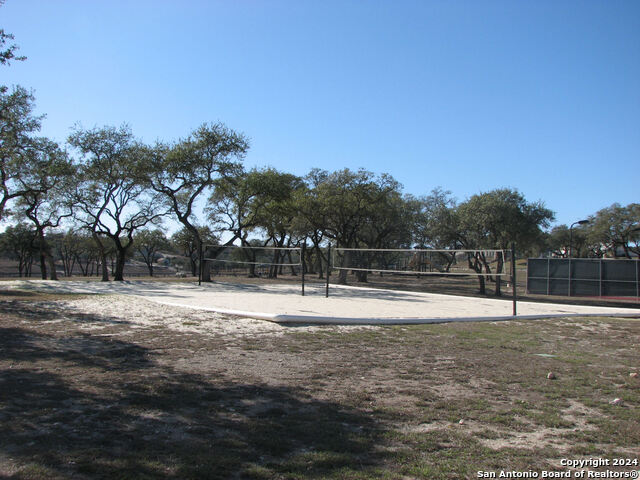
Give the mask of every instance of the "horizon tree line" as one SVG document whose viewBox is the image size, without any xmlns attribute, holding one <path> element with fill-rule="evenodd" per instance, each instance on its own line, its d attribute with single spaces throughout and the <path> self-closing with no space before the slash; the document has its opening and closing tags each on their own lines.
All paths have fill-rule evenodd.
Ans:
<svg viewBox="0 0 640 480">
<path fill-rule="evenodd" d="M 507 249 L 514 240 L 522 253 L 533 254 L 549 251 L 558 256 L 568 255 L 567 226 L 557 226 L 545 233 L 555 215 L 540 202 L 528 202 L 518 190 L 505 188 L 477 194 L 460 203 L 441 187 L 422 197 L 404 194 L 401 186 L 391 175 L 345 169 L 332 172 L 313 168 L 304 178 L 271 168 L 245 169 L 241 162 L 249 147 L 247 139 L 220 123 L 203 125 L 186 138 L 172 144 L 146 145 L 135 139 L 128 126 L 73 130 L 67 145 L 76 155 L 47 139 L 32 135 L 40 121 L 32 116 L 33 98 L 17 87 L 10 93 L 0 93 L 2 174 L 1 221 L 30 222 L 34 230 L 31 255 L 39 260 L 43 277 L 56 278 L 55 257 L 66 263 L 65 272 L 71 271 L 58 248 L 54 253 L 47 236 L 65 227 L 93 241 L 98 265 L 113 265 L 113 279 L 122 281 L 125 262 L 145 236 L 165 237 L 158 231 L 149 230 L 169 216 L 180 222 L 192 273 L 203 246 L 225 236 L 224 247 L 232 244 L 293 247 L 306 243 L 311 267 L 321 275 L 325 254 L 322 247 L 328 244 L 348 248 L 370 248 Z M 588 224 L 572 229 L 574 256 L 637 256 L 640 206 L 634 203 L 625 207 L 615 204 L 592 215 Z M 153 254 L 167 242 L 139 253 L 152 273 Z M 492 273 L 479 256 L 469 263 L 479 273 Z M 194 206 L 204 200 L 206 223 L 195 217 Z M 209 247 L 204 256 L 215 259 L 223 248 Z M 3 114 L 14 109 L 22 129 L 9 121 L 17 117 Z M 202 280 L 210 281 L 210 266 L 205 262 Z M 99 268 L 103 280 L 109 280 L 109 268 Z M 358 273 L 359 281 L 366 281 L 366 272 Z M 346 271 L 341 271 L 340 281 L 345 282 Z"/>
</svg>

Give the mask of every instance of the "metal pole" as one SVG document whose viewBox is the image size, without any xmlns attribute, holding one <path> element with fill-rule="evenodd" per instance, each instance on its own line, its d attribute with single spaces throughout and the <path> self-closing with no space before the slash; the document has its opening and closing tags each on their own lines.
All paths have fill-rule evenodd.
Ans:
<svg viewBox="0 0 640 480">
<path fill-rule="evenodd" d="M 501 276 L 497 275 L 496 276 L 496 291 L 501 293 L 499 294 L 502 295 L 501 290 Z M 503 251 L 502 251 L 498 253 L 498 256 L 502 258 L 501 259 L 503 264 L 503 269 L 506 262 L 506 259 Z M 496 270 L 496 273 L 502 273 L 502 271 L 498 272 Z"/>
<path fill-rule="evenodd" d="M 306 244 L 304 243 L 303 242 L 301 249 L 301 274 L 302 292 L 302 296 L 306 295 L 305 294 L 305 248 Z"/>
<path fill-rule="evenodd" d="M 202 260 L 203 254 L 202 241 L 198 242 L 199 246 L 199 260 L 198 283 L 199 287 L 201 285 L 202 275 Z"/>
<path fill-rule="evenodd" d="M 569 229 L 570 233 L 569 250 L 569 261 L 568 268 L 569 266 L 568 287 L 568 296 L 571 296 L 571 281 L 572 273 L 571 269 L 572 247 L 572 229 L 574 225 L 583 225 L 588 224 L 591 222 L 585 219 L 585 220 L 576 221 L 571 224 Z"/>
<path fill-rule="evenodd" d="M 577 224 L 577 222 L 574 222 L 570 227 L 570 231 L 569 252 L 569 259 L 568 268 L 569 272 L 568 281 L 568 296 L 571 296 L 571 268 L 572 246 L 572 231 L 573 225 Z"/>
<path fill-rule="evenodd" d="M 601 257 L 599 260 L 599 296 L 602 297 L 603 295 L 603 261 Z"/>
<path fill-rule="evenodd" d="M 327 252 L 327 261 L 326 282 L 326 286 L 325 297 L 328 298 L 329 294 L 329 280 L 331 269 L 331 248 L 330 244 L 329 244 Z"/>
<path fill-rule="evenodd" d="M 513 310 L 513 316 L 515 317 L 517 314 L 517 300 L 516 277 L 516 263 L 515 246 L 515 242 L 513 242 L 511 247 L 512 263 L 512 278 Z"/>
<path fill-rule="evenodd" d="M 570 227 L 570 233 L 569 250 L 569 258 L 571 258 L 572 254 L 572 231 L 573 225 L 574 225 L 578 222 L 574 222 Z"/>
<path fill-rule="evenodd" d="M 571 255 L 568 260 L 568 296 L 571 296 L 571 281 L 572 277 L 571 264 Z"/>
</svg>

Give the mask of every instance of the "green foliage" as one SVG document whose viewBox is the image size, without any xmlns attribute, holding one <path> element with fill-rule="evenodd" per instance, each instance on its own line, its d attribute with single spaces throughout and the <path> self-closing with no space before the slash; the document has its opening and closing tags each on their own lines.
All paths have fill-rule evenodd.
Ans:
<svg viewBox="0 0 640 480">
<path fill-rule="evenodd" d="M 391 239 L 400 230 L 409 230 L 401 222 L 408 217 L 404 214 L 405 208 L 401 194 L 401 185 L 388 174 L 377 175 L 362 168 L 356 172 L 349 169 L 333 172 L 312 170 L 306 179 L 309 186 L 309 192 L 301 202 L 300 209 L 310 225 L 322 229 L 327 237 L 331 238 L 341 247 L 375 246 L 390 245 L 395 242 Z M 405 234 L 404 242 L 408 241 Z"/>
<path fill-rule="evenodd" d="M 19 175 L 24 164 L 33 150 L 34 142 L 33 133 L 39 130 L 42 118 L 33 115 L 34 103 L 34 96 L 24 88 L 17 86 L 10 93 L 5 89 L 0 90 L 0 221 L 6 216 L 5 211 L 9 202 L 23 194 L 23 192 L 16 183 L 16 179 Z"/>
<path fill-rule="evenodd" d="M 276 245 L 283 246 L 287 238 L 297 233 L 294 226 L 298 213 L 298 208 L 296 203 L 299 198 L 298 192 L 305 192 L 305 185 L 300 177 L 268 168 L 262 170 L 254 171 L 250 174 L 258 185 L 257 189 L 260 193 L 257 203 L 262 204 L 257 220 L 259 228 L 263 229 L 268 240 Z"/>
<path fill-rule="evenodd" d="M 550 249 L 556 257 L 561 257 L 565 258 L 569 256 L 569 251 L 572 250 L 572 257 L 581 257 L 586 255 L 592 250 L 593 245 L 588 242 L 588 227 L 580 225 L 575 226 L 571 229 L 566 225 L 558 225 L 552 229 L 548 236 L 546 241 L 548 249 Z"/>
<path fill-rule="evenodd" d="M 640 255 L 640 204 L 634 203 L 624 206 L 616 203 L 608 207 L 601 209 L 589 218 L 589 224 L 574 226 L 571 230 L 571 236 L 567 225 L 560 225 L 553 228 L 547 239 L 548 247 L 558 256 L 568 256 L 569 242 L 571 240 L 574 257 L 584 257 L 601 258 L 605 256 L 631 258 L 632 255 Z"/>
<path fill-rule="evenodd" d="M 212 188 L 217 179 L 235 175 L 241 170 L 241 164 L 236 160 L 241 160 L 249 147 L 247 139 L 242 135 L 233 131 L 220 123 L 211 125 L 203 124 L 188 137 L 171 146 L 159 144 L 152 149 L 146 148 L 146 181 L 152 189 L 163 195 L 177 219 L 198 236 L 191 218 L 195 201 L 208 189 Z"/>
<path fill-rule="evenodd" d="M 16 225 L 10 226 L 0 235 L 0 255 L 14 259 L 18 261 L 18 265 L 19 277 L 25 275 L 29 276 L 32 262 L 36 251 L 35 244 L 37 233 L 34 228 L 26 223 L 17 223 Z"/>
<path fill-rule="evenodd" d="M 195 237 L 189 230 L 183 227 L 183 228 L 176 232 L 171 236 L 170 243 L 174 251 L 178 252 L 182 255 L 187 256 L 197 253 L 197 246 Z M 217 244 L 220 238 L 207 226 L 196 227 L 198 228 L 199 236 L 203 243 L 207 245 Z"/>
<path fill-rule="evenodd" d="M 75 266 L 79 267 L 83 276 L 88 276 L 94 274 L 94 268 L 97 269 L 97 265 L 100 261 L 100 251 L 93 238 L 84 230 L 77 232 L 70 229 L 63 235 L 57 236 L 55 244 L 58 256 L 62 261 L 66 276 L 72 276 Z M 107 239 L 103 243 L 103 248 L 105 252 L 105 256 L 111 256 L 115 250 L 112 242 Z"/>
<path fill-rule="evenodd" d="M 159 144 L 152 148 L 144 148 L 145 168 L 145 184 L 152 190 L 159 194 L 172 213 L 180 223 L 192 233 L 198 245 L 203 245 L 193 215 L 194 205 L 201 195 L 210 190 L 219 179 L 235 176 L 241 169 L 241 161 L 249 148 L 249 143 L 245 136 L 230 129 L 220 122 L 215 124 L 203 124 L 188 137 L 171 146 Z M 203 272 L 203 280 L 210 280 L 208 269 Z"/>
<path fill-rule="evenodd" d="M 149 166 L 146 151 L 135 142 L 129 127 L 124 125 L 119 128 L 111 127 L 96 128 L 89 130 L 76 129 L 68 139 L 69 144 L 76 148 L 82 155 L 76 187 L 73 196 L 73 202 L 76 207 L 76 219 L 82 226 L 93 234 L 100 250 L 104 249 L 100 237 L 108 237 L 115 245 L 117 257 L 114 280 L 122 280 L 125 260 L 133 244 L 134 233 L 149 224 L 158 222 L 167 211 L 162 209 L 163 203 L 158 200 L 160 194 L 156 192 L 151 193 L 146 187 L 145 174 Z M 107 279 L 105 272 L 103 268 L 103 280 Z"/>
<path fill-rule="evenodd" d="M 165 249 L 169 247 L 169 242 L 164 233 L 159 229 L 150 230 L 148 229 L 143 229 L 136 233 L 133 240 L 137 251 L 140 255 L 147 266 L 149 271 L 149 275 L 153 277 L 153 264 L 156 260 L 157 255 L 161 249 Z"/>
<path fill-rule="evenodd" d="M 632 203 L 626 206 L 622 206 L 617 203 L 615 203 L 610 206 L 600 210 L 590 218 L 590 222 L 588 230 L 588 239 L 590 244 L 594 246 L 603 246 L 613 257 L 622 256 L 630 258 L 632 252 L 636 255 L 640 255 L 640 204 L 636 203 Z"/>
<path fill-rule="evenodd" d="M 198 248 L 198 240 L 188 228 L 184 227 L 171 236 L 170 243 L 172 250 L 185 257 L 193 276 L 197 275 Z M 207 226 L 197 226 L 199 238 L 203 245 L 215 245 L 219 243 L 219 237 Z"/>
<path fill-rule="evenodd" d="M 24 150 L 21 161 L 18 166 L 14 182 L 18 187 L 21 194 L 17 202 L 17 218 L 20 220 L 24 214 L 34 224 L 37 234 L 40 253 L 42 278 L 46 280 L 47 272 L 44 261 L 48 262 L 51 280 L 57 280 L 57 275 L 53 252 L 45 234 L 46 230 L 58 227 L 64 219 L 72 216 L 72 205 L 68 202 L 66 197 L 73 183 L 74 166 L 67 155 L 58 146 L 55 142 L 42 138 L 33 140 L 30 146 Z"/>
<path fill-rule="evenodd" d="M 8 44 L 8 42 L 14 40 L 14 35 L 6 32 L 4 29 L 0 29 L 0 65 L 9 65 L 11 60 L 22 61 L 26 60 L 26 56 L 16 56 L 15 53 L 19 48 L 16 44 Z M 4 5 L 4 0 L 0 0 L 0 6 Z"/>
<path fill-rule="evenodd" d="M 275 230 L 283 228 L 282 222 L 286 223 L 286 217 L 291 215 L 293 207 L 291 202 L 293 193 L 300 179 L 292 175 L 279 172 L 273 169 L 254 169 L 248 172 L 239 172 L 235 175 L 222 178 L 215 182 L 215 188 L 209 198 L 207 210 L 209 216 L 209 220 L 220 228 L 233 234 L 233 240 L 240 239 L 246 242 L 249 234 L 261 228 L 272 235 Z"/>
<path fill-rule="evenodd" d="M 20 255 L 20 252 L 26 251 L 32 249 L 36 233 L 32 226 L 26 223 L 21 222 L 14 225 L 8 226 L 3 233 L 0 233 L 0 253 L 4 256 L 12 257 L 17 259 Z"/>
<path fill-rule="evenodd" d="M 465 248 L 498 248 L 507 249 L 511 243 L 515 242 L 520 250 L 526 250 L 542 240 L 543 236 L 542 228 L 547 228 L 554 217 L 553 212 L 545 207 L 542 202 L 527 202 L 523 195 L 516 190 L 506 188 L 475 195 L 455 209 L 458 218 L 459 238 Z"/>
<path fill-rule="evenodd" d="M 41 224 L 45 228 L 58 226 L 61 219 L 71 215 L 71 207 L 66 196 L 72 186 L 75 172 L 75 166 L 67 154 L 54 142 L 43 138 L 33 140 L 28 148 L 24 149 L 20 164 L 15 170 L 15 177 L 14 181 L 21 193 L 18 203 L 19 211 L 24 213 L 27 217 L 33 221 L 38 229 Z"/>
<path fill-rule="evenodd" d="M 456 201 L 452 197 L 450 192 L 438 187 L 431 191 L 430 195 L 417 198 L 408 196 L 406 201 L 412 206 L 413 218 L 412 222 L 413 230 L 412 234 L 414 243 L 421 248 L 434 248 L 438 249 L 451 248 L 459 248 L 458 229 L 458 218 L 456 214 Z"/>
<path fill-rule="evenodd" d="M 5 65 L 9 65 L 11 60 L 20 61 L 26 60 L 26 56 L 16 56 L 15 53 L 19 48 L 16 44 L 7 44 L 7 42 L 14 39 L 14 35 L 5 32 L 4 29 L 0 29 L 0 64 Z"/>
</svg>

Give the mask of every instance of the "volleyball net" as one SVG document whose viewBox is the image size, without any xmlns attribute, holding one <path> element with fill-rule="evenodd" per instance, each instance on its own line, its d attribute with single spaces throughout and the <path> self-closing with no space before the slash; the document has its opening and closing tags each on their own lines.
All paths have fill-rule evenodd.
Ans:
<svg viewBox="0 0 640 480">
<path fill-rule="evenodd" d="M 354 272 L 367 272 L 398 275 L 407 274 L 420 275 L 437 275 L 468 276 L 489 275 L 495 277 L 509 277 L 511 273 L 511 255 L 509 251 L 497 249 L 455 250 L 420 249 L 378 249 L 344 248 L 332 248 L 331 269 L 336 270 L 344 270 Z"/>
<path fill-rule="evenodd" d="M 211 271 L 215 274 L 238 274 L 247 273 L 251 276 L 263 276 L 271 278 L 275 278 L 282 274 L 297 275 L 302 274 L 303 259 L 301 247 L 254 246 L 249 245 L 243 246 L 232 245 L 228 246 L 220 245 L 205 245 L 203 249 L 204 254 L 203 259 L 212 263 Z"/>
<path fill-rule="evenodd" d="M 203 251 L 203 261 L 207 262 L 213 276 L 239 276 L 301 282 L 302 295 L 305 295 L 305 273 L 309 274 L 316 292 L 318 284 L 324 283 L 325 296 L 329 295 L 330 277 L 336 279 L 332 283 L 347 284 L 350 274 L 357 282 L 389 289 L 399 288 L 435 290 L 441 293 L 470 292 L 470 285 L 479 278 L 482 292 L 486 281 L 495 283 L 497 293 L 502 282 L 514 285 L 514 267 L 513 250 L 492 249 L 390 249 L 328 247 L 320 252 L 318 248 L 265 246 L 245 245 L 205 245 Z M 512 288 L 514 297 L 516 288 Z"/>
<path fill-rule="evenodd" d="M 403 285 L 410 289 L 416 288 L 439 289 L 440 293 L 461 292 L 469 292 L 469 282 L 476 279 L 480 286 L 480 293 L 485 293 L 486 281 L 495 283 L 496 294 L 501 294 L 501 284 L 504 280 L 511 289 L 514 317 L 517 311 L 515 245 L 511 250 L 492 249 L 373 249 L 336 247 L 331 249 L 329 272 L 337 270 L 340 278 L 339 283 L 346 283 L 347 276 L 351 274 L 355 276 L 358 282 L 371 282 L 374 273 L 376 278 L 375 283 L 384 288 Z M 329 293 L 329 279 L 327 274 L 326 297 Z M 401 282 L 397 277 L 405 277 Z"/>
</svg>

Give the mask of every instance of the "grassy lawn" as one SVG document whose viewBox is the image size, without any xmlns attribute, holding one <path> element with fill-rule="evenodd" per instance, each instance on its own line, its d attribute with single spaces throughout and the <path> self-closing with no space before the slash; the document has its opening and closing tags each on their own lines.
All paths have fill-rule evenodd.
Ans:
<svg viewBox="0 0 640 480">
<path fill-rule="evenodd" d="M 640 371 L 640 320 L 601 318 L 384 327 L 356 329 L 291 327 L 277 334 L 222 335 L 177 331 L 160 324 L 142 327 L 112 317 L 87 314 L 71 306 L 76 296 L 40 295 L 36 293 L 4 292 L 0 297 L 0 478 L 30 479 L 97 478 L 388 479 L 476 478 L 477 470 L 563 470 L 561 458 L 639 458 L 640 452 L 640 379 L 629 374 Z M 184 326 L 202 322 L 185 311 Z M 96 297 L 96 301 L 109 302 L 111 297 Z M 609 404 L 617 397 L 622 404 Z"/>
</svg>

